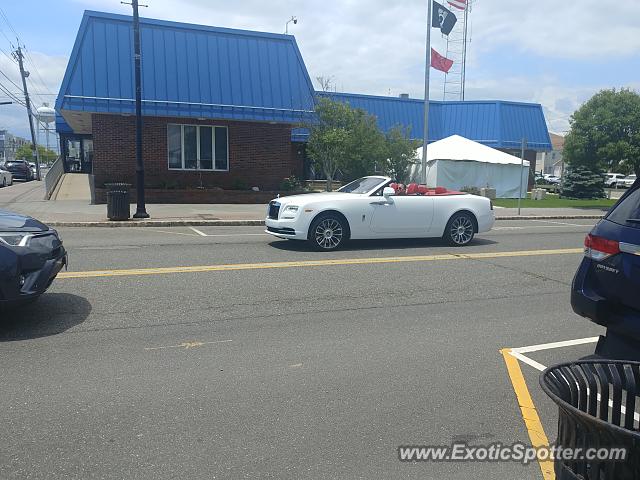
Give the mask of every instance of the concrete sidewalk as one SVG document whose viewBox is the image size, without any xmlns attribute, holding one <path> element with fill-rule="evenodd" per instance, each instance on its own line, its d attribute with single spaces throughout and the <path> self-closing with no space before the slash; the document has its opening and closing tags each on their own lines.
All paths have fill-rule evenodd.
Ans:
<svg viewBox="0 0 640 480">
<path fill-rule="evenodd" d="M 109 222 L 106 217 L 106 205 L 92 205 L 82 200 L 44 200 L 44 182 L 33 181 L 28 183 L 17 183 L 12 186 L 0 189 L 0 209 L 13 211 L 34 217 L 52 226 L 109 226 L 113 227 L 134 226 L 173 226 L 188 225 L 192 226 L 205 225 L 262 225 L 266 212 L 266 205 L 216 204 L 149 204 L 146 209 L 151 216 L 148 220 L 120 222 Z M 521 217 L 517 215 L 517 209 L 507 208 L 496 208 L 496 219 L 506 220 L 531 219 L 598 219 L 606 213 L 606 209 L 547 208 L 523 208 Z M 135 205 L 131 205 L 131 212 L 135 212 Z"/>
</svg>

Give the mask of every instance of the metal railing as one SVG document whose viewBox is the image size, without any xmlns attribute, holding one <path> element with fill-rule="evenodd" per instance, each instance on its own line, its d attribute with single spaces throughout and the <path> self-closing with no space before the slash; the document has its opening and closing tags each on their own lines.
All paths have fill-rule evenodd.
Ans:
<svg viewBox="0 0 640 480">
<path fill-rule="evenodd" d="M 44 179 L 45 185 L 45 200 L 49 200 L 52 194 L 61 178 L 64 173 L 64 166 L 62 157 L 59 157 L 53 164 L 47 173 Z"/>
</svg>

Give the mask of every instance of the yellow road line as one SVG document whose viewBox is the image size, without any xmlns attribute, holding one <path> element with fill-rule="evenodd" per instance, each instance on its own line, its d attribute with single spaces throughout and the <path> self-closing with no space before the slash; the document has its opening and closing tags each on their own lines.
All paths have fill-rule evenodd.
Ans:
<svg viewBox="0 0 640 480">
<path fill-rule="evenodd" d="M 66 272 L 62 272 L 57 277 L 61 279 L 84 278 L 124 276 L 155 275 L 182 273 L 210 272 L 244 270 L 328 266 L 356 265 L 438 261 L 472 259 L 556 255 L 582 253 L 582 249 L 574 248 L 570 249 L 539 250 L 483 253 L 469 253 L 394 257 L 337 259 L 260 263 L 233 264 L 148 268 Z"/>
<path fill-rule="evenodd" d="M 510 349 L 503 349 L 499 351 L 503 355 L 506 366 L 521 412 L 529 437 L 532 446 L 536 448 L 549 448 L 549 442 L 525 381 L 518 360 L 510 354 Z M 542 475 L 544 480 L 555 480 L 554 465 L 552 460 L 538 460 Z"/>
</svg>

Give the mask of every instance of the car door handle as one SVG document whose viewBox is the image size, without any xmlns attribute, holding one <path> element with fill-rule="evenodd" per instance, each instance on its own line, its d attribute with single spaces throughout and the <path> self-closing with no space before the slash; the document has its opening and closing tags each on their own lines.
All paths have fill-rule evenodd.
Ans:
<svg viewBox="0 0 640 480">
<path fill-rule="evenodd" d="M 370 205 L 388 205 L 389 203 L 390 202 L 382 201 L 373 201 L 375 202 L 370 202 Z"/>
</svg>

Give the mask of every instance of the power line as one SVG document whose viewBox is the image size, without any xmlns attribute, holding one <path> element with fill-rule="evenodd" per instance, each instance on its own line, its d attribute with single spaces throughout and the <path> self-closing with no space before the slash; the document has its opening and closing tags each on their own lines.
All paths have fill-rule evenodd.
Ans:
<svg viewBox="0 0 640 480">
<path fill-rule="evenodd" d="M 19 36 L 16 31 L 13 27 L 3 9 L 0 6 L 0 16 L 2 16 L 2 17 L 13 33 L 16 37 L 17 40 Z"/>
<path fill-rule="evenodd" d="M 25 48 L 25 53 L 27 58 L 34 69 L 37 76 L 40 81 L 41 85 L 43 88 L 47 93 L 51 93 L 39 72 L 39 71 L 29 52 L 30 51 Z"/>
<path fill-rule="evenodd" d="M 11 79 L 11 78 L 7 76 L 4 72 L 0 70 L 0 74 L 3 76 L 12 84 L 17 88 L 20 90 L 21 90 L 21 87 L 12 80 Z"/>
</svg>

